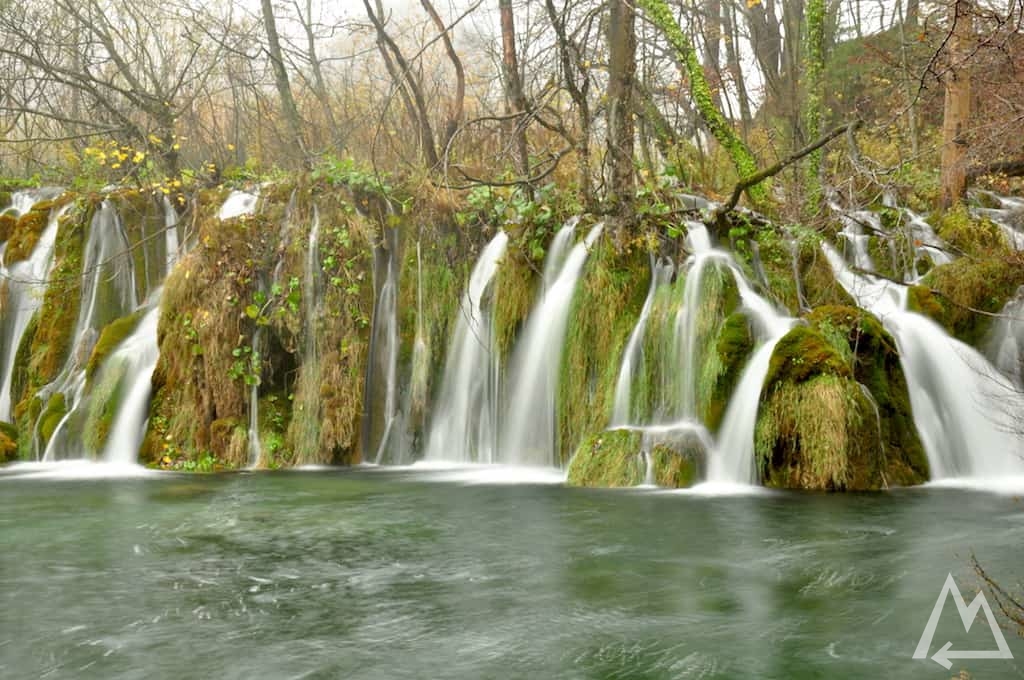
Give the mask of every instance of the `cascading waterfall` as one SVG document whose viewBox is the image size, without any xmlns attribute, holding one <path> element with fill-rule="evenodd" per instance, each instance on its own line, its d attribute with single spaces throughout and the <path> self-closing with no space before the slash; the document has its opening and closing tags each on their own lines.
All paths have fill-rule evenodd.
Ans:
<svg viewBox="0 0 1024 680">
<path fill-rule="evenodd" d="M 565 333 L 573 296 L 590 250 L 602 233 L 603 224 L 599 223 L 592 228 L 584 240 L 571 248 L 558 274 L 544 293 L 541 304 L 531 313 L 522 337 L 517 343 L 513 356 L 507 415 L 503 423 L 499 457 L 502 462 L 526 465 L 559 466 L 555 432 L 557 414 L 554 406 Z M 551 255 L 561 255 L 553 246 Z M 565 227 L 560 236 L 571 227 Z"/>
<path fill-rule="evenodd" d="M 446 360 L 438 404 L 432 419 L 426 452 L 427 460 L 450 460 L 464 462 L 496 462 L 497 361 L 494 345 L 492 318 L 493 308 L 487 295 L 507 247 L 509 237 L 502 230 L 484 248 L 471 274 L 468 285 L 463 294 Z"/>
<path fill-rule="evenodd" d="M 114 417 L 102 457 L 105 462 L 117 464 L 134 464 L 145 432 L 151 388 L 151 380 L 159 355 L 157 336 L 160 295 L 158 291 L 149 309 L 145 314 L 132 334 L 125 338 L 107 361 L 123 364 L 125 373 L 124 378 L 125 395 Z"/>
<path fill-rule="evenodd" d="M 41 306 L 52 265 L 59 220 L 69 206 L 51 211 L 47 225 L 28 260 L 16 263 L 10 267 L 0 267 L 0 276 L 5 280 L 7 288 L 0 307 L 0 339 L 3 343 L 0 350 L 0 420 L 11 421 L 12 398 L 11 391 L 15 359 L 25 331 L 30 321 Z"/>
<path fill-rule="evenodd" d="M 623 376 L 634 371 L 635 338 L 643 334 L 650 311 L 653 289 L 649 294 L 624 354 L 616 391 L 616 404 L 611 427 L 636 430 L 642 433 L 642 451 L 647 469 L 647 484 L 652 481 L 650 452 L 657 443 L 702 449 L 709 457 L 706 482 L 749 485 L 757 482 L 754 464 L 754 433 L 761 392 L 775 345 L 792 327 L 794 320 L 780 314 L 774 306 L 754 291 L 728 252 L 712 248 L 703 224 L 688 224 L 688 242 L 693 253 L 687 264 L 682 300 L 675 317 L 674 330 L 662 372 L 668 377 L 662 386 L 661 405 L 655 417 L 662 421 L 648 424 L 629 424 L 622 416 L 627 407 L 621 406 L 629 388 L 623 386 Z M 708 275 L 714 271 L 726 273 L 736 285 L 743 311 L 749 318 L 759 345 L 745 367 L 726 410 L 718 441 L 714 441 L 699 418 L 698 385 L 706 341 L 702 336 L 706 322 L 702 317 L 708 292 L 706 284 Z M 665 278 L 655 269 L 652 278 Z"/>
<path fill-rule="evenodd" d="M 1000 372 L 1013 382 L 1019 389 L 1024 390 L 1024 286 L 1021 286 L 1003 308 L 989 333 L 985 343 L 985 354 Z"/>
<path fill-rule="evenodd" d="M 391 438 L 398 415 L 397 406 L 397 369 L 399 344 L 397 310 L 398 278 L 397 247 L 388 248 L 385 280 L 379 297 L 374 327 L 376 335 L 374 346 L 383 349 L 385 376 L 384 409 L 384 428 L 374 456 L 374 462 L 379 464 L 382 460 Z"/>
<path fill-rule="evenodd" d="M 52 434 L 44 452 L 43 459 L 49 461 L 79 457 L 83 453 L 67 432 L 69 423 L 78 412 L 82 400 L 85 383 L 85 367 L 100 330 L 110 322 L 132 312 L 138 307 L 135 289 L 134 265 L 129 251 L 129 242 L 117 210 L 108 200 L 103 200 L 94 213 L 84 254 L 82 301 L 72 338 L 72 347 L 64 366 L 55 380 L 40 391 L 40 398 L 45 403 L 55 392 L 63 393 L 69 408 Z"/>
<path fill-rule="evenodd" d="M 1020 393 L 976 350 L 946 334 L 940 326 L 923 316 L 906 310 L 906 292 L 903 286 L 868 275 L 854 273 L 835 249 L 824 243 L 823 248 L 839 282 L 862 307 L 879 317 L 896 341 L 909 390 L 914 420 L 928 457 L 932 479 L 967 477 L 988 477 L 1024 474 L 1022 438 L 1013 431 L 1016 415 L 1022 405 Z"/>
<path fill-rule="evenodd" d="M 632 386 L 636 369 L 642 360 L 642 343 L 658 289 L 670 281 L 674 272 L 674 265 L 668 261 L 658 261 L 652 253 L 650 263 L 652 275 L 649 290 L 637 322 L 627 342 L 616 385 L 611 427 L 621 427 L 631 424 L 631 408 Z"/>
<path fill-rule="evenodd" d="M 170 199 L 165 194 L 162 198 L 164 213 L 164 241 L 166 256 L 164 271 L 164 279 L 170 272 L 179 257 L 180 243 L 178 232 L 179 216 Z"/>
</svg>

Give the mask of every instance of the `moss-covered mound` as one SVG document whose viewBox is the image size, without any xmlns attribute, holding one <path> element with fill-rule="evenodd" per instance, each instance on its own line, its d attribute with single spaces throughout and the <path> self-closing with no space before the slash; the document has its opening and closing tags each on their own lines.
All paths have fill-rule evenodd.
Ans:
<svg viewBox="0 0 1024 680">
<path fill-rule="evenodd" d="M 132 314 L 120 318 L 109 324 L 103 329 L 93 349 L 86 366 L 86 379 L 90 381 L 98 369 L 123 340 L 133 332 L 146 310 L 140 310 Z"/>
<path fill-rule="evenodd" d="M 614 430 L 593 434 L 584 439 L 577 449 L 568 468 L 567 483 L 574 486 L 603 487 L 627 487 L 639 485 L 644 481 L 645 467 L 641 452 L 641 436 L 639 432 L 624 430 Z"/>
<path fill-rule="evenodd" d="M 998 313 L 1024 282 L 1024 253 L 1004 251 L 981 258 L 964 257 L 932 269 L 922 281 L 922 285 L 911 288 L 908 303 L 910 308 L 930 317 L 945 328 L 950 334 L 973 346 L 979 346 L 993 323 L 991 314 Z"/>
<path fill-rule="evenodd" d="M 795 327 L 776 345 L 764 386 L 755 437 L 757 464 L 764 485 L 773 487 L 829 490 L 858 490 L 919 483 L 928 479 L 927 461 L 912 419 L 907 388 L 893 340 L 872 315 L 853 307 L 819 307 L 807 317 L 808 324 Z"/>
</svg>

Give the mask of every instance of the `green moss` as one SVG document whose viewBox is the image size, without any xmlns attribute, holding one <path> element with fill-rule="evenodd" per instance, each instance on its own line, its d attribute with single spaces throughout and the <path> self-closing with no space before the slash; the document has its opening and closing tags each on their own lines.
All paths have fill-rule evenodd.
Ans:
<svg viewBox="0 0 1024 680">
<path fill-rule="evenodd" d="M 116 349 L 118 345 L 134 331 L 146 310 L 140 310 L 134 313 L 116 320 L 109 324 L 103 329 L 86 365 L 86 372 L 87 380 L 91 381 L 96 372 L 112 352 Z"/>
<path fill-rule="evenodd" d="M 635 486 L 643 482 L 645 470 L 640 453 L 641 435 L 636 432 L 620 430 L 595 433 L 589 436 L 582 441 L 570 463 L 567 474 L 567 484 L 574 486 L 605 487 L 624 487 Z"/>
<path fill-rule="evenodd" d="M 0 465 L 16 460 L 18 456 L 18 444 L 19 436 L 18 429 L 13 425 L 6 423 L 0 422 Z"/>
<path fill-rule="evenodd" d="M 507 358 L 510 354 L 514 339 L 525 322 L 535 298 L 535 286 L 540 276 L 531 266 L 531 262 L 520 249 L 511 244 L 499 268 L 494 288 L 495 312 L 494 322 L 496 346 L 500 357 Z"/>
<path fill-rule="evenodd" d="M 844 358 L 820 332 L 806 325 L 797 325 L 776 344 L 764 384 L 769 384 L 780 381 L 799 383 L 822 374 L 833 375 L 839 377 L 850 377 L 851 371 Z"/>
<path fill-rule="evenodd" d="M 932 269 L 922 282 L 925 287 L 917 286 L 910 288 L 909 307 L 930 317 L 945 327 L 950 334 L 971 345 L 978 346 L 990 328 L 993 318 L 990 314 L 998 313 L 1024 281 L 1024 253 L 1008 253 L 1001 255 L 991 255 L 982 259 L 964 257 Z"/>
<path fill-rule="evenodd" d="M 977 218 L 971 215 L 964 204 L 960 203 L 937 218 L 936 232 L 939 237 L 954 249 L 966 255 L 981 257 L 1010 253 L 1010 247 L 1006 236 L 999 226 L 987 218 Z"/>
<path fill-rule="evenodd" d="M 42 448 L 46 446 L 60 422 L 67 413 L 67 408 L 63 393 L 58 392 L 50 397 L 40 416 L 39 432 Z"/>
<path fill-rule="evenodd" d="M 701 402 L 704 406 L 701 413 L 701 420 L 711 432 L 717 432 L 732 394 L 739 380 L 748 357 L 754 346 L 754 338 L 746 315 L 742 312 L 737 311 L 728 316 L 721 326 L 714 344 L 715 352 L 709 352 L 702 371 L 705 396 Z"/>
<path fill-rule="evenodd" d="M 688 488 L 700 480 L 705 464 L 705 452 L 701 449 L 688 446 L 685 442 L 680 445 L 665 443 L 658 443 L 653 446 L 650 452 L 650 464 L 652 468 L 652 480 L 655 485 L 668 488 Z"/>
<path fill-rule="evenodd" d="M 614 394 L 623 350 L 643 305 L 650 278 L 649 257 L 640 250 L 615 251 L 610 239 L 601 239 L 593 248 L 575 295 L 569 317 L 562 360 L 557 403 L 559 447 L 564 459 L 588 434 L 604 430 L 608 424 L 614 401 Z"/>
<path fill-rule="evenodd" d="M 895 344 L 880 322 L 867 312 L 854 307 L 828 306 L 817 308 L 806 317 L 809 325 L 796 327 L 776 346 L 763 391 L 756 432 L 758 464 L 764 483 L 770 486 L 835 490 L 874 489 L 892 485 L 916 484 L 928 479 L 927 459 L 913 421 L 907 386 Z"/>
<path fill-rule="evenodd" d="M 17 349 L 12 369 L 10 401 L 15 405 L 14 418 L 18 417 L 17 406 L 23 399 L 29 379 L 29 369 L 31 358 L 32 343 L 38 328 L 41 313 L 37 311 L 26 326 Z"/>
<path fill-rule="evenodd" d="M 34 205 L 33 209 L 18 218 L 16 223 L 10 233 L 7 246 L 4 255 L 5 262 L 9 265 L 27 259 L 31 254 L 48 223 L 51 204 L 47 201 Z"/>
</svg>

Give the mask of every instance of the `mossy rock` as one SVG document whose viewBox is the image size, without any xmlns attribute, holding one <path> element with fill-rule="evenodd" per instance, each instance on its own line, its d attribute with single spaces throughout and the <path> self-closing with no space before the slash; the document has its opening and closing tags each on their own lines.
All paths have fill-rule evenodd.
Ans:
<svg viewBox="0 0 1024 680">
<path fill-rule="evenodd" d="M 999 226 L 987 218 L 972 216 L 963 204 L 957 204 L 955 207 L 933 219 L 936 224 L 936 234 L 950 246 L 961 253 L 969 256 L 984 257 L 994 255 L 1006 254 L 1010 252 L 1010 245 L 1005 234 Z"/>
<path fill-rule="evenodd" d="M 730 398 L 741 376 L 747 360 L 756 343 L 746 314 L 741 311 L 735 311 L 727 317 L 721 326 L 714 342 L 715 351 L 709 353 L 702 368 L 702 375 L 707 386 L 702 392 L 706 393 L 703 400 L 702 421 L 711 432 L 717 432 L 725 413 Z"/>
<path fill-rule="evenodd" d="M 671 488 L 689 488 L 706 476 L 709 451 L 705 447 L 703 442 L 693 431 L 683 430 L 676 434 L 671 433 L 656 435 L 656 439 L 650 443 L 649 451 L 652 481 L 657 486 Z"/>
<path fill-rule="evenodd" d="M 567 484 L 574 486 L 601 487 L 625 487 L 636 486 L 644 482 L 645 468 L 641 455 L 641 434 L 635 431 L 621 430 L 614 430 L 596 433 L 585 438 L 578 448 L 569 465 L 567 476 Z"/>
<path fill-rule="evenodd" d="M 17 225 L 18 219 L 15 215 L 9 213 L 0 214 L 0 242 L 5 242 L 9 240 L 11 236 L 15 231 Z"/>
<path fill-rule="evenodd" d="M 908 305 L 911 310 L 925 314 L 941 325 L 953 336 L 977 348 L 985 337 L 993 321 L 991 314 L 998 313 L 1024 282 L 1024 253 L 1014 252 L 977 259 L 964 257 L 932 269 L 923 280 L 921 286 L 911 287 Z"/>
<path fill-rule="evenodd" d="M 134 313 L 118 319 L 107 325 L 102 331 L 93 349 L 86 366 L 86 372 L 87 380 L 91 381 L 97 371 L 103 363 L 124 339 L 130 336 L 147 310 L 140 310 Z"/>
<path fill-rule="evenodd" d="M 44 449 L 61 421 L 67 413 L 67 408 L 64 393 L 58 392 L 50 396 L 45 407 L 39 417 L 39 435 Z"/>
<path fill-rule="evenodd" d="M 755 439 L 760 474 L 764 485 L 786 488 L 830 490 L 862 490 L 920 483 L 928 479 L 927 459 L 913 420 L 908 390 L 895 342 L 873 315 L 855 307 L 827 306 L 814 309 L 806 318 L 808 325 L 796 326 L 776 345 L 762 394 Z"/>
<path fill-rule="evenodd" d="M 820 375 L 832 375 L 840 377 L 851 377 L 851 370 L 841 353 L 817 330 L 807 325 L 797 325 L 786 334 L 775 346 L 765 380 L 765 385 L 782 382 L 799 383 Z"/>
<path fill-rule="evenodd" d="M 11 424 L 0 422 L 0 464 L 4 464 L 12 461 L 18 459 L 18 445 L 19 435 L 17 427 Z"/>
<path fill-rule="evenodd" d="M 25 260 L 30 256 L 49 220 L 51 203 L 46 201 L 36 204 L 30 211 L 19 217 L 11 230 L 7 240 L 8 244 L 4 254 L 5 261 L 8 265 Z"/>
</svg>

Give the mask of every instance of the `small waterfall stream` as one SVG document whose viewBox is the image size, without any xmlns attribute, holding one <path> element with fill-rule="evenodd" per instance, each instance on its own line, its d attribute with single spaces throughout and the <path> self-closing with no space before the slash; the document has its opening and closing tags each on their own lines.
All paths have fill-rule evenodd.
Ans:
<svg viewBox="0 0 1024 680">
<path fill-rule="evenodd" d="M 105 462 L 124 465 L 134 464 L 145 432 L 151 388 L 151 380 L 159 355 L 157 331 L 161 295 L 158 293 L 133 333 L 126 337 L 111 356 L 109 361 L 123 363 L 125 372 L 125 393 L 119 408 L 112 421 L 111 429 L 102 456 Z"/>
<path fill-rule="evenodd" d="M 532 312 L 513 353 L 508 409 L 502 428 L 499 453 L 501 461 L 515 464 L 554 467 L 559 465 L 555 434 L 556 414 L 555 404 L 564 338 L 573 296 L 590 250 L 602 233 L 603 223 L 598 223 L 590 231 L 584 240 L 571 248 L 556 278 L 548 277 L 551 262 L 545 265 L 546 281 L 551 281 L 538 307 Z M 562 249 L 552 245 L 551 256 L 561 256 Z M 561 236 L 571 227 L 565 227 L 555 240 L 557 246 Z"/>
<path fill-rule="evenodd" d="M 675 271 L 674 265 L 669 261 L 658 261 L 652 253 L 650 263 L 652 275 L 649 290 L 636 325 L 631 333 L 626 346 L 616 385 L 611 427 L 619 427 L 629 425 L 632 417 L 631 408 L 632 385 L 635 378 L 634 374 L 642 358 L 642 345 L 648 322 L 658 289 L 670 281 Z"/>
<path fill-rule="evenodd" d="M 6 294 L 0 304 L 0 349 L 0 420 L 10 422 L 13 396 L 11 392 L 15 359 L 25 331 L 33 317 L 41 306 L 48 284 L 48 279 L 52 265 L 59 220 L 69 206 L 51 211 L 47 225 L 28 260 L 16 263 L 9 267 L 0 267 L 0 277 L 6 281 Z"/>
<path fill-rule="evenodd" d="M 432 418 L 426 451 L 426 459 L 468 462 L 496 462 L 497 369 L 492 322 L 493 306 L 488 294 L 508 244 L 508 235 L 502 230 L 484 248 L 473 270 L 462 298 L 447 356 L 437 406 Z"/>
</svg>

